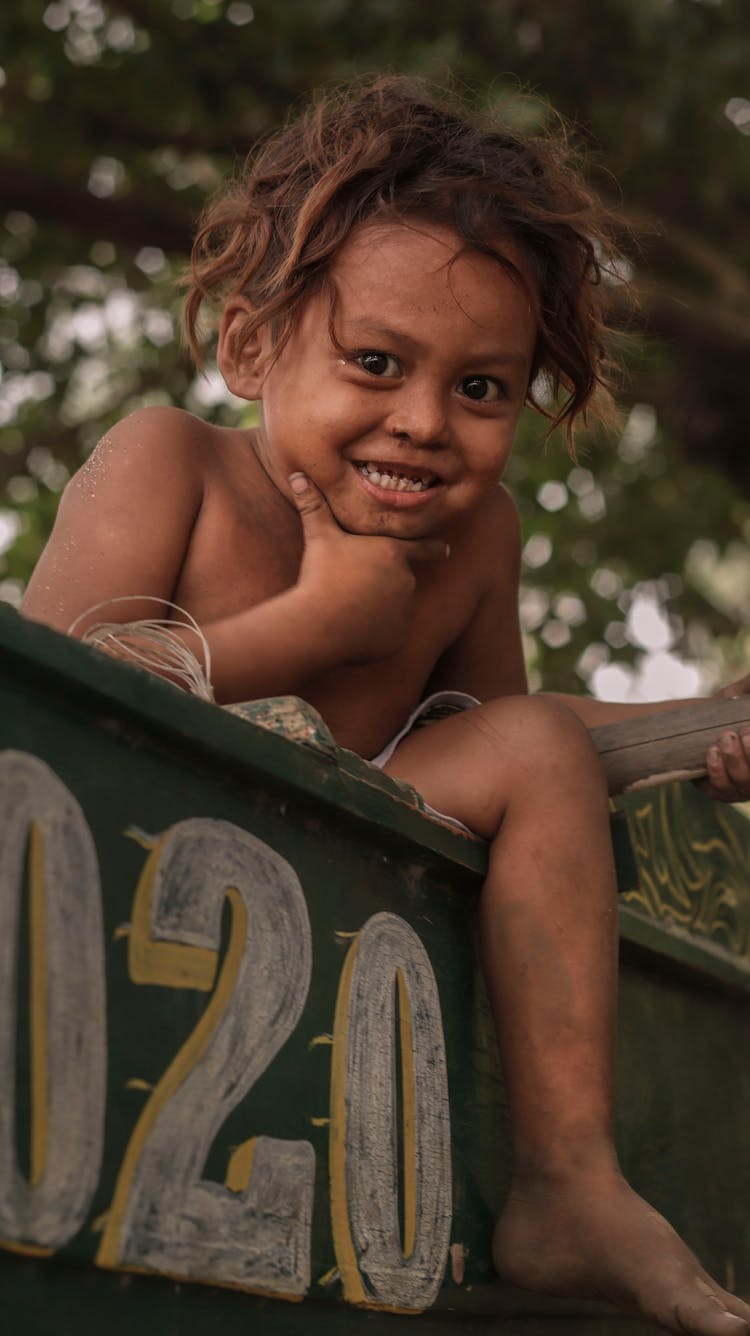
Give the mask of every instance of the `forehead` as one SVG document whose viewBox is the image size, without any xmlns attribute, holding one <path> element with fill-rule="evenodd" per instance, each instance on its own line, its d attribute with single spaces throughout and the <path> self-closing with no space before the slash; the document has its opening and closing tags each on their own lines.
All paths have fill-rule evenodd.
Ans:
<svg viewBox="0 0 750 1336">
<path fill-rule="evenodd" d="M 527 333 L 535 331 L 536 321 L 526 283 L 531 286 L 521 255 L 509 243 L 498 243 L 497 250 L 517 266 L 526 282 L 519 281 L 496 260 L 471 248 L 451 228 L 417 219 L 400 222 L 375 221 L 357 226 L 340 249 L 329 271 L 336 288 L 340 315 L 345 319 L 355 316 L 398 314 L 402 319 L 439 318 L 466 321 L 476 329 L 492 331 L 517 324 Z"/>
</svg>

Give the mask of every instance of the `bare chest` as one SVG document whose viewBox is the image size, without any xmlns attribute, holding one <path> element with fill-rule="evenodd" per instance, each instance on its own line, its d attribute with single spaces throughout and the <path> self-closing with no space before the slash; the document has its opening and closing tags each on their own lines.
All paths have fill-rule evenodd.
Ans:
<svg viewBox="0 0 750 1336">
<path fill-rule="evenodd" d="M 269 507 L 262 496 L 252 492 L 253 475 L 226 475 L 211 482 L 172 598 L 202 625 L 236 616 L 292 587 L 297 582 L 302 554 L 301 531 L 297 518 Z M 338 742 L 366 757 L 378 753 L 424 696 L 426 684 L 438 659 L 459 636 L 467 620 L 467 592 L 463 582 L 451 576 L 438 587 L 430 584 L 416 595 L 412 633 L 397 654 L 370 664 L 341 665 L 306 685 L 303 695 L 321 714 Z"/>
<path fill-rule="evenodd" d="M 279 528 L 268 481 L 255 458 L 247 433 L 221 432 L 211 437 L 211 449 L 207 451 L 202 498 L 175 586 L 174 599 L 203 625 L 228 618 L 273 596 L 294 581 L 295 551 L 283 542 L 273 540 Z"/>
</svg>

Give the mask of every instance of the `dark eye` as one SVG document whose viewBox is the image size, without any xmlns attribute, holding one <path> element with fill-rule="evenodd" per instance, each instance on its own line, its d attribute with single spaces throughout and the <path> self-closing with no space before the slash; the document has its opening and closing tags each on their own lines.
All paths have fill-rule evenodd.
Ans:
<svg viewBox="0 0 750 1336">
<path fill-rule="evenodd" d="M 486 403 L 498 401 L 501 394 L 501 385 L 493 378 L 482 376 L 471 376 L 464 379 L 460 384 L 460 392 L 466 397 L 474 401 Z"/>
<path fill-rule="evenodd" d="M 354 361 L 365 371 L 369 374 L 377 377 L 396 376 L 400 375 L 400 367 L 395 357 L 376 350 L 367 350 L 356 355 Z"/>
</svg>

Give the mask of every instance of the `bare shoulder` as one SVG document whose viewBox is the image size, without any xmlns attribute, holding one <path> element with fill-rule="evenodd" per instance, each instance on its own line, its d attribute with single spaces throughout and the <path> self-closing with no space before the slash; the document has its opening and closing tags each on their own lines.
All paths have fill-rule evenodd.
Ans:
<svg viewBox="0 0 750 1336">
<path fill-rule="evenodd" d="M 218 434 L 218 429 L 189 413 L 176 407 L 160 406 L 140 409 L 127 416 L 109 430 L 71 481 L 76 486 L 88 486 L 93 482 L 116 483 L 119 489 L 125 481 L 137 489 L 142 483 L 152 483 L 162 477 L 181 493 L 200 492 L 213 441 Z"/>
<path fill-rule="evenodd" d="M 215 428 L 177 408 L 152 406 L 129 415 L 110 430 L 67 485 L 59 507 L 54 529 L 30 582 L 21 609 L 28 616 L 66 630 L 86 608 L 104 600 L 133 594 L 170 599 L 189 546 L 191 530 L 200 511 Z M 127 610 L 130 616 L 149 615 L 149 609 L 134 608 Z"/>
</svg>

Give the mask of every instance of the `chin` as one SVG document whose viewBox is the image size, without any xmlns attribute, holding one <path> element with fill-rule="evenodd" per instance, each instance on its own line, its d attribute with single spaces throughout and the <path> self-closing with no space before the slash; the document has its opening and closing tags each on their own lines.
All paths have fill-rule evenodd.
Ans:
<svg viewBox="0 0 750 1336">
<path fill-rule="evenodd" d="M 434 527 L 412 518 L 410 522 L 405 522 L 404 517 L 385 515 L 378 517 L 349 517 L 336 515 L 339 525 L 349 533 L 361 536 L 388 537 L 396 539 L 416 539 L 433 535 Z"/>
<path fill-rule="evenodd" d="M 350 496 L 338 497 L 327 495 L 326 499 L 333 515 L 340 527 L 348 533 L 363 536 L 382 536 L 400 539 L 415 539 L 432 536 L 439 526 L 438 517 L 414 510 L 394 510 L 353 503 Z"/>
</svg>

